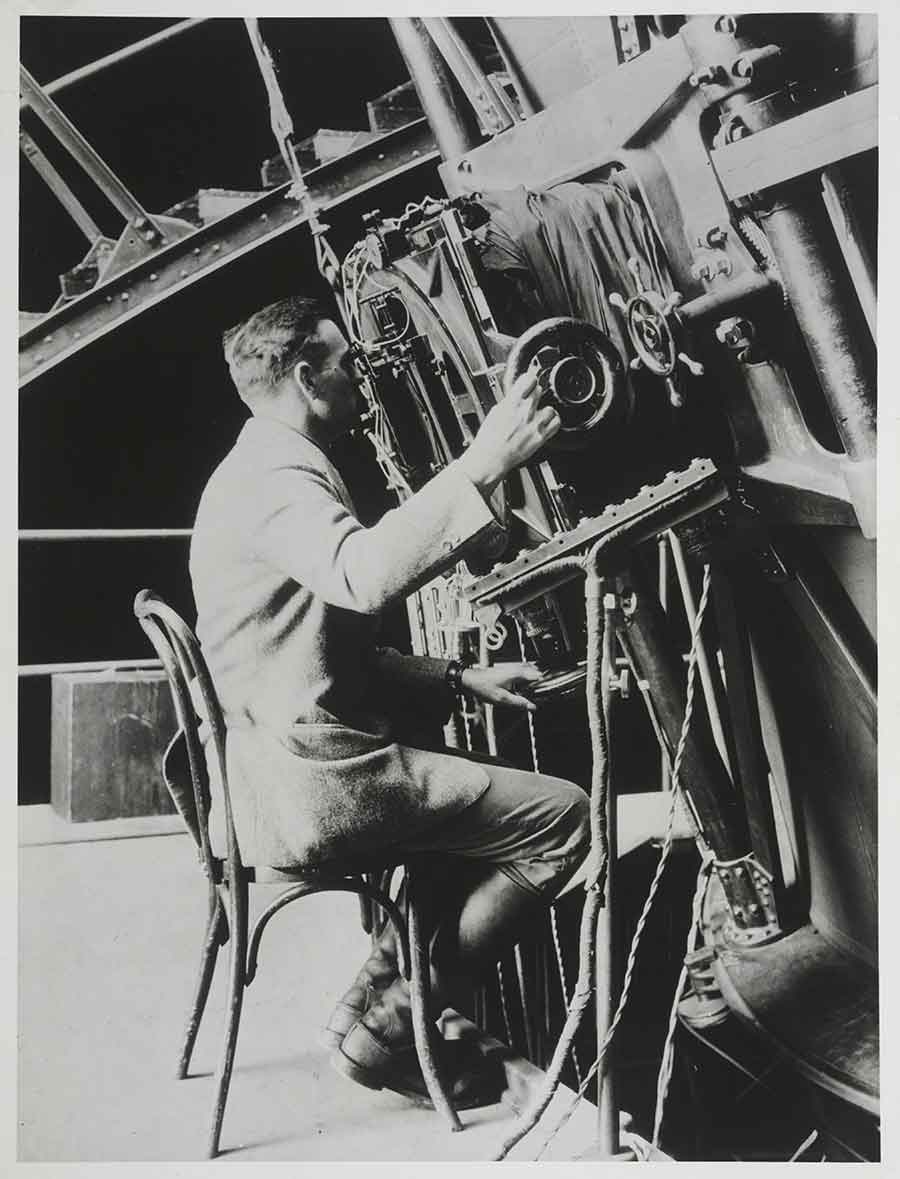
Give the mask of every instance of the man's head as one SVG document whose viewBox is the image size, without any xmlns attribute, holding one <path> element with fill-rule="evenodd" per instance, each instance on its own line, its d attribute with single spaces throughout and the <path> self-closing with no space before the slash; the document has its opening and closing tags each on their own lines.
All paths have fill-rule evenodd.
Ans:
<svg viewBox="0 0 900 1179">
<path fill-rule="evenodd" d="M 223 337 L 224 354 L 239 395 L 255 415 L 279 417 L 321 441 L 332 441 L 358 423 L 363 403 L 354 374 L 350 346 L 322 303 L 313 299 L 297 296 L 275 302 L 252 315 L 246 322 L 227 331 Z"/>
</svg>

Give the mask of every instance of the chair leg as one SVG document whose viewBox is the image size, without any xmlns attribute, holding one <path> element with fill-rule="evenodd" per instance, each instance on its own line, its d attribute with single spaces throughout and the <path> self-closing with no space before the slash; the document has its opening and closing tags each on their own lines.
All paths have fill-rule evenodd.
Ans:
<svg viewBox="0 0 900 1179">
<path fill-rule="evenodd" d="M 248 882 L 244 879 L 238 878 L 228 884 L 230 940 L 230 963 L 228 1004 L 226 1016 L 223 1052 L 216 1075 L 215 1088 L 216 1095 L 208 1146 L 208 1158 L 214 1158 L 218 1154 L 220 1137 L 233 1066 L 246 980 L 246 965 L 248 934 Z"/>
<path fill-rule="evenodd" d="M 222 904 L 214 885 L 210 884 L 209 912 L 200 966 L 193 1003 L 185 1031 L 177 1075 L 177 1079 L 184 1079 L 187 1075 L 197 1035 L 204 1011 L 217 959 L 218 949 L 227 939 L 227 922 Z"/>
<path fill-rule="evenodd" d="M 428 1093 L 436 1110 L 444 1117 L 451 1131 L 457 1132 L 463 1128 L 441 1076 L 433 1050 L 434 1025 L 429 1017 L 430 973 L 427 938 L 423 936 L 414 884 L 407 868 L 407 918 L 410 949 L 410 993 L 413 1028 L 417 1054 Z"/>
</svg>

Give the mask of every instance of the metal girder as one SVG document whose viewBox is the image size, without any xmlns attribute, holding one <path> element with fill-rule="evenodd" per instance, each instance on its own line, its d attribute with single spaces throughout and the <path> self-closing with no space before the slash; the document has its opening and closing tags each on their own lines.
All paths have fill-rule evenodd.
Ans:
<svg viewBox="0 0 900 1179">
<path fill-rule="evenodd" d="M 878 85 L 873 85 L 738 140 L 711 153 L 712 162 L 727 197 L 732 200 L 759 191 L 826 167 L 850 156 L 875 148 L 878 141 Z"/>
<path fill-rule="evenodd" d="M 591 83 L 488 142 L 446 161 L 439 170 L 450 195 L 523 184 L 534 189 L 583 175 L 600 158 L 638 140 L 651 123 L 661 116 L 676 94 L 684 87 L 694 67 L 683 40 L 676 36 L 630 62 L 627 69 L 617 69 L 601 79 Z"/>
<path fill-rule="evenodd" d="M 156 240 L 163 240 L 163 233 L 137 199 L 81 133 L 24 67 L 20 66 L 20 83 L 23 95 L 34 112 L 126 220 L 134 224 L 146 225 Z"/>
<path fill-rule="evenodd" d="M 158 32 L 93 61 L 45 84 L 43 88 L 45 94 L 52 95 L 95 75 L 110 66 L 116 65 L 186 32 L 194 27 L 207 22 L 208 18 L 187 18 Z"/>
<path fill-rule="evenodd" d="M 27 132 L 20 127 L 19 134 L 20 150 L 49 188 L 91 245 L 103 236 L 102 231 L 63 179 L 59 173 Z"/>
<path fill-rule="evenodd" d="M 262 195 L 240 209 L 162 249 L 79 298 L 50 313 L 20 336 L 20 386 L 26 383 L 107 332 L 246 253 L 305 222 L 298 204 L 291 196 L 289 183 Z M 311 201 L 318 211 L 327 211 L 397 175 L 437 159 L 439 154 L 426 119 L 420 119 L 374 140 L 348 155 L 305 174 Z"/>
</svg>

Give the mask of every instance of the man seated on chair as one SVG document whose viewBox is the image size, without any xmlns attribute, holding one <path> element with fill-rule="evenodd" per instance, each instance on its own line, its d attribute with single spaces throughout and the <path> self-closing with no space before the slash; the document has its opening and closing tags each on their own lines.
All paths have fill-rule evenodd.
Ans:
<svg viewBox="0 0 900 1179">
<path fill-rule="evenodd" d="M 431 951 L 434 1015 L 453 1003 L 552 900 L 583 860 L 589 847 L 588 797 L 579 787 L 562 780 L 398 743 L 391 698 L 418 699 L 449 714 L 458 687 L 489 704 L 531 709 L 527 688 L 540 674 L 525 663 L 464 668 L 442 660 L 406 656 L 378 646 L 378 614 L 497 534 L 490 498 L 508 472 L 531 457 L 560 427 L 556 411 L 539 405 L 535 381 L 528 374 L 489 412 L 469 448 L 414 495 L 367 529 L 359 523 L 341 477 L 329 458 L 329 446 L 358 423 L 363 405 L 346 339 L 321 304 L 296 296 L 267 306 L 224 336 L 225 353 L 232 379 L 252 415 L 204 490 L 194 529 L 190 563 L 201 641 L 226 718 L 228 771 L 240 850 L 245 863 L 286 867 L 358 860 L 360 855 L 434 853 L 434 864 L 453 865 L 433 901 Z M 414 1055 L 408 986 L 398 975 L 393 936 L 383 935 L 327 1024 L 336 1068 L 361 1084 L 415 1094 L 424 1090 Z"/>
</svg>

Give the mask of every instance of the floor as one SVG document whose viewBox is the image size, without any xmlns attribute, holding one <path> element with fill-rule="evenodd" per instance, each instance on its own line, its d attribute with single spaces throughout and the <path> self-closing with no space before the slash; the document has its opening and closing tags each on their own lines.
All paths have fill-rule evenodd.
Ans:
<svg viewBox="0 0 900 1179">
<path fill-rule="evenodd" d="M 84 825 L 74 833 L 44 807 L 20 808 L 19 1160 L 25 1162 L 203 1160 L 224 1004 L 221 976 L 216 979 L 197 1044 L 191 1078 L 177 1082 L 174 1073 L 205 915 L 205 891 L 189 840 L 168 821 Z M 448 1134 L 432 1111 L 414 1108 L 397 1096 L 362 1089 L 333 1072 L 315 1038 L 335 996 L 344 989 L 367 951 L 355 899 L 346 895 L 313 896 L 279 914 L 265 933 L 258 978 L 247 993 L 222 1141 L 223 1159 L 239 1161 L 488 1161 L 515 1121 L 504 1105 L 463 1113 L 464 1133 Z M 544 1157 L 549 1161 L 573 1159 L 592 1148 L 595 1111 L 583 1102 Z M 542 1129 L 515 1150 L 510 1158 L 529 1160 L 545 1136 Z M 568 1090 L 554 1100 L 560 1113 L 572 1103 Z"/>
</svg>

